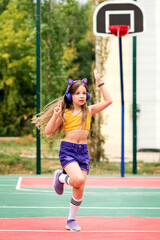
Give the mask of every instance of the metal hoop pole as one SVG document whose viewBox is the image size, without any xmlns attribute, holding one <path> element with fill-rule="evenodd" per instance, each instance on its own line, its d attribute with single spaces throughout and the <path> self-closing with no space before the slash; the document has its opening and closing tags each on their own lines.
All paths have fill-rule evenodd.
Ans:
<svg viewBox="0 0 160 240">
<path fill-rule="evenodd" d="M 122 39 L 123 38 L 119 37 L 119 51 L 120 67 L 120 73 L 121 89 L 121 177 L 124 177 L 125 170 L 124 155 L 124 97 L 123 80 L 123 68 L 122 51 Z"/>
<path fill-rule="evenodd" d="M 41 0 L 37 0 L 37 24 L 36 41 L 36 104 L 37 114 L 40 113 L 40 87 L 40 80 L 41 76 L 40 69 L 40 6 Z M 36 171 L 37 174 L 41 174 L 41 141 L 40 130 L 38 129 L 36 129 L 36 133 L 37 139 L 36 144 L 37 154 Z"/>
</svg>

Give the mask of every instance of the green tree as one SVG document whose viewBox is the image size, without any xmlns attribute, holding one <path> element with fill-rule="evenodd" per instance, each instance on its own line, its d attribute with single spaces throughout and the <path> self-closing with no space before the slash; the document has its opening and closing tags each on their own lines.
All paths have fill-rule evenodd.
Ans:
<svg viewBox="0 0 160 240">
<path fill-rule="evenodd" d="M 88 3 L 84 5 L 75 0 L 63 0 L 54 4 L 50 4 L 53 2 L 45 0 L 42 6 L 41 12 L 42 14 L 42 19 L 41 28 L 42 36 L 41 40 L 42 46 L 42 92 L 43 106 L 50 100 L 58 97 L 65 93 L 66 85 L 67 78 L 80 79 L 86 77 L 90 80 L 91 70 L 91 66 L 94 60 L 93 43 L 91 36 L 91 19 L 92 17 L 91 4 Z"/>
<path fill-rule="evenodd" d="M 65 79 L 67 78 L 65 68 L 64 51 L 65 53 L 65 41 L 67 34 L 66 30 L 63 25 L 63 19 L 61 18 L 61 14 L 58 7 L 58 4 L 54 4 L 53 8 L 49 1 L 45 0 L 41 5 L 41 52 L 42 60 L 41 64 L 42 68 L 42 106 L 46 105 L 50 101 L 59 97 L 63 95 L 66 84 Z"/>
<path fill-rule="evenodd" d="M 92 5 L 90 1 L 88 3 L 84 4 L 80 4 L 78 1 L 74 0 L 63 0 L 60 4 L 60 8 L 64 10 L 61 10 L 63 19 L 65 19 L 64 24 L 68 32 L 68 38 L 66 38 L 66 44 L 68 49 L 73 47 L 74 45 L 76 56 L 71 63 L 69 63 L 66 67 L 68 77 L 75 79 L 81 79 L 85 77 L 89 79 L 89 84 L 91 84 L 91 67 L 95 59 L 95 55 L 93 50 L 94 46 L 93 36 L 92 31 L 92 15 L 93 11 L 92 9 Z M 73 70 L 71 67 L 72 64 Z"/>
<path fill-rule="evenodd" d="M 33 113 L 35 105 L 34 93 L 35 85 L 35 16 L 35 6 L 32 0 L 19 0 L 15 1 L 10 1 L 3 12 L 0 16 L 0 67 L 0 100 L 1 104 L 0 125 L 0 135 L 20 135 L 25 132 L 29 131 L 27 121 L 27 116 L 31 116 Z"/>
<path fill-rule="evenodd" d="M 36 5 L 34 0 L 2 0 L 0 3 L 0 54 L 0 101 L 1 105 L 0 118 L 0 135 L 7 136 L 23 135 L 29 133 L 31 130 L 28 120 L 35 113 L 36 97 L 36 34 Z M 91 66 L 94 60 L 91 24 L 91 4 L 88 3 L 84 5 L 75 0 L 63 0 L 53 4 L 53 1 L 45 0 L 41 2 L 41 66 L 42 104 L 43 106 L 50 101 L 60 96 L 65 93 L 67 78 L 80 79 L 86 76 L 90 80 Z"/>
<path fill-rule="evenodd" d="M 0 0 L 0 14 L 5 10 L 10 0 Z"/>
</svg>

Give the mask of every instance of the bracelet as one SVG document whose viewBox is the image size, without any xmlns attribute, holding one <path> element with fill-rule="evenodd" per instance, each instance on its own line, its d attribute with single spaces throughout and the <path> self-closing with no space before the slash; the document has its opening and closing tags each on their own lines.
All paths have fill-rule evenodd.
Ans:
<svg viewBox="0 0 160 240">
<path fill-rule="evenodd" d="M 100 84 L 97 86 L 100 87 L 105 84 L 104 83 L 104 82 Z"/>
</svg>

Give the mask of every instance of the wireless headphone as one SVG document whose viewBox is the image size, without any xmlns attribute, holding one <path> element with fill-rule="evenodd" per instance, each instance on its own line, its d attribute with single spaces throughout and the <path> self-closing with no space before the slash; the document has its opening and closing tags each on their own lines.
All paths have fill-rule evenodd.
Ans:
<svg viewBox="0 0 160 240">
<path fill-rule="evenodd" d="M 70 87 L 75 83 L 77 82 L 81 82 L 85 84 L 87 88 L 86 100 L 87 102 L 90 98 L 90 95 L 89 90 L 87 84 L 87 80 L 85 77 L 82 81 L 79 80 L 75 81 L 71 80 L 73 79 L 68 79 L 68 85 L 65 95 L 67 102 L 70 103 L 72 102 L 72 96 L 70 92 L 69 91 Z"/>
</svg>

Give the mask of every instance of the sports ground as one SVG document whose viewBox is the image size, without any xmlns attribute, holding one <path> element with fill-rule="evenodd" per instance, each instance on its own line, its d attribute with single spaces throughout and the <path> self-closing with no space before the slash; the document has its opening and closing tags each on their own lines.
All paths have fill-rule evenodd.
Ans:
<svg viewBox="0 0 160 240">
<path fill-rule="evenodd" d="M 160 177 L 127 177 L 123 178 L 117 177 L 95 176 L 89 176 L 87 180 L 83 201 L 77 217 L 77 222 L 82 228 L 82 232 L 71 232 L 65 229 L 65 226 L 69 210 L 69 204 L 72 194 L 72 188 L 66 187 L 63 196 L 57 195 L 53 189 L 53 176 L 12 176 L 0 176 L 0 240 L 21 240 L 19 239 L 28 240 L 43 239 L 47 240 L 54 239 L 60 240 L 61 239 L 107 239 L 146 240 L 160 240 Z"/>
</svg>

